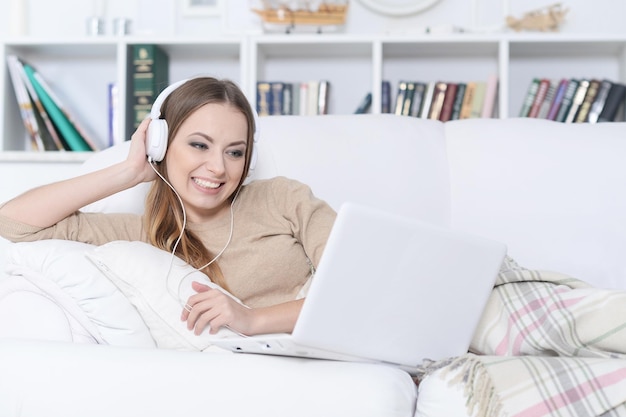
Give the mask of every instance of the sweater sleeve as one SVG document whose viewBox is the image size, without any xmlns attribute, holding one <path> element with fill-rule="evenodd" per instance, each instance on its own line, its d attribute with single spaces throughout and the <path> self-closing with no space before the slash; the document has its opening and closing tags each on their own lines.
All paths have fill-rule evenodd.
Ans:
<svg viewBox="0 0 626 417">
<path fill-rule="evenodd" d="M 51 227 L 42 228 L 15 221 L 0 214 L 0 236 L 15 242 L 36 241 L 46 239 L 55 239 L 70 240 L 99 245 L 115 240 L 146 240 L 141 216 L 132 214 L 113 214 L 76 212 Z"/>
</svg>

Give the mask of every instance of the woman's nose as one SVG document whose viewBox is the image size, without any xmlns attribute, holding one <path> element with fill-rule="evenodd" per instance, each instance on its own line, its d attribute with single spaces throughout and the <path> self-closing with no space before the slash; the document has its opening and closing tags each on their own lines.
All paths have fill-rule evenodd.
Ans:
<svg viewBox="0 0 626 417">
<path fill-rule="evenodd" d="M 225 169 L 224 161 L 221 154 L 215 154 L 211 153 L 206 160 L 205 165 L 209 171 L 210 171 L 218 175 L 224 174 Z"/>
</svg>

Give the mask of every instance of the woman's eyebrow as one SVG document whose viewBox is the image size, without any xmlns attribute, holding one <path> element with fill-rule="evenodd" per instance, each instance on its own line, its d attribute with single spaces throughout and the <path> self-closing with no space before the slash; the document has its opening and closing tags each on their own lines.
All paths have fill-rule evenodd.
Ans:
<svg viewBox="0 0 626 417">
<path fill-rule="evenodd" d="M 212 143 L 214 143 L 214 139 L 210 136 L 202 132 L 193 132 L 188 136 L 193 136 L 195 135 L 203 137 L 203 138 Z M 240 140 L 229 143 L 228 146 L 247 145 L 247 141 L 245 140 Z"/>
</svg>

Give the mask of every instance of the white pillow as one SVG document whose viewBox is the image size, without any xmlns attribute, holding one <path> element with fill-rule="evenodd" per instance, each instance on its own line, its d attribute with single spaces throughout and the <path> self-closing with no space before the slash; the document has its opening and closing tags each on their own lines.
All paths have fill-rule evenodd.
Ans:
<svg viewBox="0 0 626 417">
<path fill-rule="evenodd" d="M 20 276 L 29 281 L 54 300 L 59 307 L 79 321 L 98 342 L 119 346 L 142 347 L 155 347 L 155 343 L 145 323 L 134 307 L 128 300 L 84 255 L 86 250 L 91 250 L 95 246 L 78 242 L 61 240 L 43 240 L 34 242 L 25 242 L 8 245 L 6 273 L 15 276 Z"/>
<path fill-rule="evenodd" d="M 208 326 L 199 336 L 186 328 L 186 323 L 179 319 L 187 298 L 196 292 L 191 287 L 192 281 L 197 281 L 222 291 L 240 303 L 240 301 L 210 281 L 206 275 L 192 267 L 177 257 L 172 257 L 171 253 L 159 249 L 149 244 L 137 241 L 115 241 L 93 249 L 86 254 L 94 263 L 128 298 L 140 313 L 159 347 L 181 350 L 204 350 L 210 347 L 213 340 L 237 336 L 237 333 L 225 328 L 220 328 L 216 334 L 210 334 Z"/>
</svg>

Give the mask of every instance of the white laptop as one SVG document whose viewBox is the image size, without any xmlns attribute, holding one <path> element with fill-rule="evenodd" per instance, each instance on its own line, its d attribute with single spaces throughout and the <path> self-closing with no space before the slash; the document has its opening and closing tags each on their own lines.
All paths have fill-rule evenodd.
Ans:
<svg viewBox="0 0 626 417">
<path fill-rule="evenodd" d="M 352 203 L 346 203 L 340 209 L 315 275 L 292 334 L 278 334 L 230 337 L 214 340 L 215 345 L 237 352 L 291 356 L 338 360 L 386 363 L 411 371 L 425 359 L 437 360 L 466 353 L 506 252 L 504 244 L 476 236 L 431 225 Z"/>
</svg>

